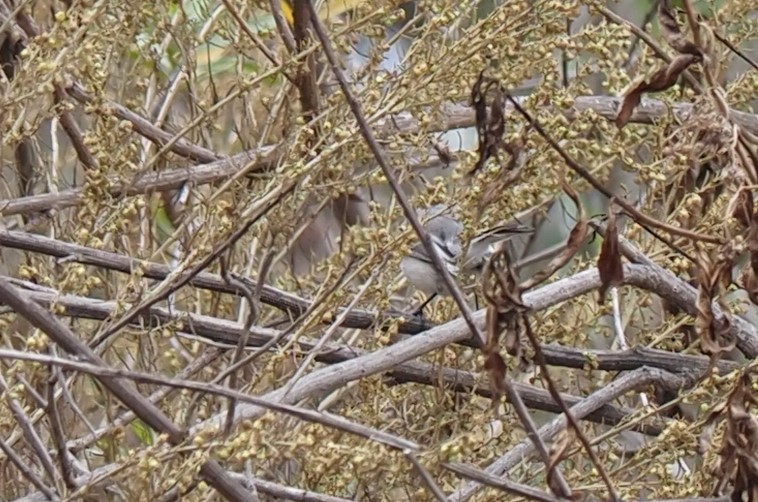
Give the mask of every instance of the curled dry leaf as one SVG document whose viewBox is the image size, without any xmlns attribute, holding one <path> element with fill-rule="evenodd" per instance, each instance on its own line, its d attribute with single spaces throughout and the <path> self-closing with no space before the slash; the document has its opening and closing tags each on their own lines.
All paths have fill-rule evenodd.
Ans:
<svg viewBox="0 0 758 502">
<path fill-rule="evenodd" d="M 470 104 L 475 109 L 475 118 L 478 137 L 478 159 L 469 176 L 479 171 L 491 157 L 498 159 L 500 150 L 510 154 L 511 158 L 502 172 L 510 172 L 519 165 L 519 158 L 524 146 L 522 140 L 513 143 L 505 141 L 505 93 L 499 81 L 484 76 L 483 70 L 472 88 Z M 487 98 L 488 94 L 492 94 L 492 104 L 487 107 Z"/>
<path fill-rule="evenodd" d="M 750 255 L 749 265 L 744 272 L 743 285 L 750 299 L 754 304 L 758 304 L 758 213 L 754 213 L 751 217 L 749 230 L 747 238 L 748 242 L 748 248 Z"/>
<path fill-rule="evenodd" d="M 718 54 L 715 50 L 716 46 L 716 36 L 712 27 L 705 24 L 700 24 L 700 35 L 701 45 L 700 49 L 703 59 L 703 64 L 704 72 L 709 76 L 707 81 L 716 82 L 720 81 L 723 75 L 721 73 L 721 61 Z M 719 106 L 722 103 L 715 103 Z"/>
<path fill-rule="evenodd" d="M 490 389 L 492 393 L 492 406 L 496 407 L 505 393 L 505 381 L 507 370 L 507 366 L 501 355 L 496 351 L 490 351 L 486 356 L 484 366 L 489 377 Z"/>
<path fill-rule="evenodd" d="M 749 370 L 738 380 L 725 405 L 720 406 L 707 418 L 706 429 L 714 428 L 716 422 L 725 419 L 726 425 L 719 454 L 720 461 L 714 474 L 718 481 L 713 495 L 722 495 L 728 485 L 731 485 L 731 500 L 757 500 L 758 494 L 758 420 L 755 416 L 755 407 L 758 401 L 755 391 L 755 386 Z"/>
<path fill-rule="evenodd" d="M 754 201 L 751 190 L 742 187 L 737 193 L 732 204 L 731 216 L 737 220 L 743 228 L 751 227 L 751 222 L 753 218 L 754 208 Z"/>
<path fill-rule="evenodd" d="M 715 296 L 719 296 L 718 301 L 724 312 L 729 310 L 723 299 L 723 294 L 731 281 L 731 272 L 734 264 L 735 254 L 731 246 L 727 246 L 718 256 L 714 263 L 707 254 L 702 253 L 698 261 L 699 283 L 697 302 L 697 314 L 695 324 L 695 329 L 700 339 L 702 352 L 713 356 L 714 360 L 723 353 L 731 351 L 737 342 L 729 333 L 729 320 L 725 317 L 720 324 L 715 319 L 712 306 L 712 301 Z"/>
<path fill-rule="evenodd" d="M 556 469 L 559 463 L 568 457 L 567 454 L 572 445 L 576 443 L 576 431 L 573 427 L 569 427 L 562 430 L 558 437 L 553 443 L 550 448 L 549 457 L 549 463 L 547 467 L 547 483 L 553 493 L 562 493 L 561 487 L 557 482 L 555 475 Z"/>
<path fill-rule="evenodd" d="M 469 174 L 473 174 L 481 169 L 490 157 L 497 157 L 498 151 L 502 146 L 505 128 L 504 105 L 504 98 L 502 90 L 497 81 L 485 77 L 482 71 L 472 89 L 470 104 L 475 110 L 476 127 L 478 135 L 478 151 L 479 157 L 474 167 Z M 486 99 L 491 87 L 495 88 L 492 106 L 487 107 Z"/>
<path fill-rule="evenodd" d="M 701 58 L 699 55 L 687 54 L 677 56 L 667 67 L 657 70 L 649 79 L 641 81 L 629 91 L 625 95 L 615 122 L 619 129 L 623 128 L 630 120 L 635 109 L 639 104 L 644 93 L 664 91 L 672 87 L 677 81 L 684 70 L 694 63 L 700 62 Z"/>
<path fill-rule="evenodd" d="M 486 135 L 487 123 L 486 88 L 484 91 L 482 88 L 485 84 L 486 78 L 484 75 L 484 70 L 481 71 L 477 80 L 473 86 L 470 99 L 470 105 L 475 109 L 475 119 L 477 131 L 479 138 L 480 155 L 481 156 L 484 139 Z"/>
<path fill-rule="evenodd" d="M 506 367 L 505 362 L 499 352 L 500 339 L 504 336 L 508 353 L 512 355 L 520 355 L 520 327 L 519 320 L 522 314 L 527 308 L 523 303 L 521 297 L 522 290 L 518 286 L 515 274 L 510 265 L 510 259 L 506 247 L 501 244 L 495 251 L 490 259 L 486 264 L 482 276 L 482 284 L 483 296 L 488 304 L 487 311 L 487 342 L 484 349 L 485 353 L 485 368 L 488 373 L 493 399 L 493 405 L 498 403 L 504 392 L 504 380 L 506 376 Z"/>
<path fill-rule="evenodd" d="M 643 94 L 651 92 L 658 92 L 666 90 L 673 86 L 685 70 L 693 64 L 702 62 L 705 56 L 700 48 L 686 38 L 682 32 L 670 4 L 670 0 L 664 0 L 659 3 L 659 18 L 663 32 L 669 45 L 679 53 L 667 66 L 658 70 L 648 79 L 642 81 L 633 87 L 625 95 L 615 123 L 619 129 L 623 128 L 630 120 L 635 108 L 639 105 Z"/>
<path fill-rule="evenodd" d="M 507 316 L 505 326 L 505 338 L 504 342 L 506 353 L 513 357 L 521 358 L 522 354 L 521 345 L 521 335 L 524 325 L 525 319 L 523 315 L 513 312 Z"/>
<path fill-rule="evenodd" d="M 664 34 L 669 45 L 680 54 L 687 54 L 702 57 L 702 52 L 694 43 L 686 39 L 680 28 L 675 15 L 671 7 L 670 0 L 662 0 L 659 4 L 658 13 L 661 27 Z"/>
<path fill-rule="evenodd" d="M 598 260 L 598 268 L 601 281 L 601 285 L 599 289 L 599 303 L 603 303 L 608 289 L 623 283 L 623 269 L 619 247 L 618 234 L 616 215 L 613 209 L 613 198 L 609 205 L 609 213 L 607 226 L 600 253 Z"/>
<path fill-rule="evenodd" d="M 571 232 L 567 241 L 566 247 L 548 263 L 546 267 L 520 285 L 520 289 L 523 291 L 530 289 L 543 282 L 568 263 L 578 251 L 587 238 L 589 226 L 585 214 L 583 207 L 575 190 L 562 178 L 561 183 L 564 191 L 574 203 L 577 208 L 577 222 Z"/>
</svg>

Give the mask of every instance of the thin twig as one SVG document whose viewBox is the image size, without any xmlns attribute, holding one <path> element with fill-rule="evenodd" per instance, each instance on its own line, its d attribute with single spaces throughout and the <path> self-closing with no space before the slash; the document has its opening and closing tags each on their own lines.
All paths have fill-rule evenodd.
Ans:
<svg viewBox="0 0 758 502">
<path fill-rule="evenodd" d="M 528 439 L 536 450 L 545 466 L 550 466 L 550 455 L 547 447 L 529 411 L 526 407 L 517 390 L 513 384 L 513 380 L 507 375 L 504 379 L 505 393 L 509 401 L 514 408 L 518 417 L 526 430 Z M 555 466 L 552 473 L 556 480 L 559 491 L 558 495 L 564 498 L 571 498 L 572 491 L 559 468 Z"/>
<path fill-rule="evenodd" d="M 568 425 L 575 431 L 577 437 L 584 447 L 592 462 L 607 487 L 612 500 L 619 501 L 621 500 L 607 472 L 603 467 L 602 463 L 593 449 L 591 444 L 579 425 L 576 418 L 562 399 L 556 385 L 550 375 L 548 366 L 542 351 L 542 346 L 532 330 L 528 320 L 526 320 L 525 325 L 526 327 L 525 332 L 534 351 L 534 358 L 541 370 L 541 376 L 547 384 L 548 390 L 555 401 L 561 409 Z M 549 461 L 546 465 L 550 465 Z"/>
<path fill-rule="evenodd" d="M 248 25 L 247 21 L 243 19 L 241 15 L 229 0 L 221 0 L 226 10 L 230 13 L 237 23 L 239 27 L 253 43 L 271 63 L 278 67 L 282 66 L 282 64 L 277 56 L 258 35 L 256 32 L 252 31 Z M 281 71 L 284 77 L 292 83 L 293 80 L 286 71 Z"/>
<path fill-rule="evenodd" d="M 352 502 L 352 500 L 319 493 L 276 483 L 258 478 L 254 478 L 252 482 L 256 491 L 274 497 L 278 500 L 289 500 L 303 502 Z M 103 467 L 99 468 L 91 474 L 77 478 L 78 483 L 89 486 L 96 484 L 109 482 L 108 475 L 121 467 L 117 463 Z M 180 500 L 186 490 L 175 487 L 162 497 L 155 500 L 162 502 Z M 44 502 L 45 498 L 41 498 L 40 493 L 28 495 L 13 502 Z M 245 474 L 229 472 L 230 477 L 247 485 L 251 481 Z"/>
<path fill-rule="evenodd" d="M 97 367 L 105 366 L 104 361 L 98 356 L 72 332 L 48 311 L 29 299 L 26 293 L 15 288 L 5 278 L 0 278 L 0 301 L 10 306 L 18 313 L 43 332 L 70 354 L 75 355 Z M 167 416 L 141 395 L 134 387 L 117 378 L 101 378 L 101 383 L 106 388 L 150 426 L 166 434 L 171 444 L 179 444 L 184 441 L 185 435 Z M 199 470 L 208 483 L 229 499 L 237 501 L 250 501 L 250 493 L 230 478 L 215 460 L 207 460 Z"/>
<path fill-rule="evenodd" d="M 21 428 L 28 444 L 32 447 L 50 482 L 55 485 L 57 477 L 57 473 L 51 458 L 44 443 L 40 437 L 31 420 L 20 404 L 14 397 L 3 375 L 0 375 L 0 388 L 6 396 L 6 401 L 16 422 Z"/>
<path fill-rule="evenodd" d="M 166 298 L 172 293 L 187 284 L 199 273 L 208 267 L 213 261 L 241 238 L 255 223 L 272 209 L 295 187 L 295 183 L 280 185 L 263 196 L 243 216 L 236 229 L 225 239 L 218 244 L 214 246 L 213 250 L 189 270 L 176 276 L 176 280 L 167 285 L 161 290 L 156 291 L 150 296 L 128 311 L 108 329 L 101 333 L 90 341 L 90 347 L 97 347 L 117 333 L 140 315 L 140 313 Z"/>
<path fill-rule="evenodd" d="M 66 385 L 60 368 L 52 367 L 49 370 L 49 375 L 47 383 L 47 411 L 51 434 L 53 438 L 57 452 L 63 480 L 68 489 L 73 491 L 78 488 L 75 482 L 72 464 L 69 458 L 69 453 L 66 446 L 66 440 L 60 415 L 56 402 L 55 389 L 56 382 L 60 382 L 62 387 Z M 51 355 L 55 355 L 51 348 Z"/>
<path fill-rule="evenodd" d="M 311 350 L 294 375 L 289 380 L 284 389 L 284 395 L 285 397 L 310 366 L 317 355 L 331 339 L 346 318 L 374 283 L 384 267 L 385 259 L 382 263 L 375 267 L 375 269 L 340 315 L 325 333 L 319 339 L 315 347 Z"/>
<path fill-rule="evenodd" d="M 270 5 L 274 20 L 280 35 L 281 36 L 286 48 L 290 54 L 295 54 L 297 50 L 296 44 L 291 30 L 282 10 L 282 3 L 278 0 L 270 0 Z"/>
<path fill-rule="evenodd" d="M 47 500 L 56 501 L 61 499 L 55 494 L 53 489 L 45 484 L 22 458 L 11 448 L 7 444 L 4 439 L 0 436 L 0 448 L 10 462 L 18 468 L 20 473 L 34 485 L 39 490 L 47 497 Z"/>
<path fill-rule="evenodd" d="M 82 451 L 85 448 L 106 436 L 127 425 L 138 417 L 133 411 L 129 410 L 124 412 L 113 420 L 107 425 L 99 429 L 91 431 L 88 435 L 68 441 L 66 445 L 67 449 L 75 453 Z M 187 366 L 182 371 L 177 378 L 186 379 L 190 377 L 205 368 L 219 357 L 224 352 L 220 349 L 212 347 L 206 349 L 202 354 L 198 356 Z M 177 389 L 170 387 L 162 387 L 151 394 L 148 399 L 151 403 L 155 404 L 175 393 Z"/>
<path fill-rule="evenodd" d="M 647 25 L 650 24 L 657 14 L 658 10 L 658 5 L 661 0 L 654 0 L 643 18 L 639 28 L 641 32 L 646 32 Z M 629 49 L 629 54 L 626 60 L 622 66 L 627 71 L 631 68 L 635 60 L 635 55 L 641 39 L 636 33 Z"/>
<path fill-rule="evenodd" d="M 57 366 L 67 370 L 76 371 L 98 377 L 103 381 L 108 381 L 128 379 L 134 382 L 154 384 L 190 390 L 234 399 L 288 415 L 298 419 L 331 427 L 356 436 L 375 441 L 391 448 L 400 450 L 421 451 L 421 446 L 417 443 L 377 429 L 353 422 L 340 416 L 285 404 L 263 397 L 252 396 L 221 385 L 175 378 L 151 373 L 134 371 L 63 358 L 8 349 L 0 349 L 0 359 L 28 361 Z"/>
<path fill-rule="evenodd" d="M 657 384 L 671 388 L 675 388 L 684 384 L 683 379 L 672 374 L 650 368 L 644 367 L 624 375 L 598 390 L 589 396 L 580 403 L 570 408 L 571 414 L 579 420 L 602 403 L 607 403 L 632 390 L 651 384 Z M 527 438 L 487 467 L 486 472 L 495 476 L 499 476 L 527 458 L 534 452 L 533 445 Z M 562 414 L 541 428 L 539 432 L 540 436 L 545 439 L 552 438 L 567 426 L 566 415 Z M 480 490 L 481 486 L 476 483 L 469 483 L 450 496 L 451 500 L 455 502 L 467 501 Z"/>
<path fill-rule="evenodd" d="M 741 50 L 733 44 L 725 37 L 714 31 L 714 37 L 742 59 L 754 69 L 758 71 L 758 64 L 751 58 Z"/>
<path fill-rule="evenodd" d="M 85 143 L 81 130 L 71 112 L 66 109 L 65 104 L 67 96 L 66 91 L 62 83 L 56 82 L 53 83 L 54 93 L 54 101 L 58 109 L 57 114 L 60 120 L 60 124 L 68 135 L 72 145 L 80 161 L 85 168 L 89 170 L 97 170 L 99 166 L 98 160 L 94 157 Z M 30 39 L 40 36 L 41 32 L 33 18 L 23 10 L 17 13 L 17 21 L 19 25 Z"/>
<path fill-rule="evenodd" d="M 699 48 L 702 48 L 702 43 L 700 35 L 700 28 L 699 23 L 697 18 L 697 14 L 691 0 L 683 0 L 688 21 L 693 38 L 694 45 Z"/>
<path fill-rule="evenodd" d="M 445 502 L 448 500 L 445 494 L 439 486 L 438 486 L 430 472 L 425 468 L 412 452 L 406 450 L 405 456 L 412 464 L 419 474 L 423 481 L 438 501 Z"/>
<path fill-rule="evenodd" d="M 240 281 L 236 281 L 229 273 L 228 269 L 227 260 L 222 256 L 220 260 L 222 276 L 227 280 L 229 284 L 234 283 L 234 287 L 242 292 L 242 298 L 247 302 L 248 312 L 241 329 L 239 333 L 238 342 L 232 358 L 232 365 L 236 365 L 241 358 L 248 341 L 250 330 L 254 324 L 260 312 L 260 308 L 252 290 Z M 232 432 L 235 407 L 235 399 L 229 398 L 227 418 L 224 428 L 224 434 L 228 435 Z M 228 385 L 230 389 L 235 389 L 237 385 L 237 371 L 233 371 L 229 373 Z"/>
<path fill-rule="evenodd" d="M 459 308 L 474 338 L 482 348 L 485 343 L 484 336 L 473 319 L 472 314 L 458 286 L 436 250 L 429 236 L 419 221 L 407 197 L 393 172 L 381 147 L 376 140 L 365 118 L 361 106 L 350 89 L 349 84 L 339 67 L 339 63 L 324 28 L 312 3 L 307 2 L 311 17 L 312 25 L 323 48 L 332 70 L 340 85 L 342 91 L 357 122 L 362 134 L 401 206 L 406 217 L 410 222 L 437 270 Z"/>
<path fill-rule="evenodd" d="M 487 472 L 480 469 L 475 469 L 471 467 L 457 462 L 451 463 L 444 463 L 443 467 L 463 477 L 517 496 L 523 497 L 529 500 L 538 500 L 548 502 L 553 502 L 557 501 L 556 497 L 547 492 L 542 491 L 527 485 L 516 483 L 502 476 L 495 476 Z"/>
</svg>

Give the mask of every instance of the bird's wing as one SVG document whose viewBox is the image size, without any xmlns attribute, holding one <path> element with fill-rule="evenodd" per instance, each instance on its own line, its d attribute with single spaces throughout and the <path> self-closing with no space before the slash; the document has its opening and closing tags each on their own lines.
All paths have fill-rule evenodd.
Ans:
<svg viewBox="0 0 758 502">
<path fill-rule="evenodd" d="M 466 255 L 465 270 L 479 270 L 489 258 L 493 251 L 493 246 L 498 243 L 508 240 L 518 235 L 530 234 L 534 232 L 534 228 L 514 222 L 493 227 L 479 234 L 471 240 Z"/>
<path fill-rule="evenodd" d="M 496 242 L 508 239 L 520 234 L 526 234 L 533 233 L 535 229 L 529 226 L 514 222 L 512 222 L 490 228 L 480 233 L 471 240 L 474 242 L 486 240 L 492 242 Z"/>
<path fill-rule="evenodd" d="M 457 256 L 451 256 L 446 247 L 442 246 L 432 237 L 432 241 L 446 266 L 448 270 L 451 274 L 457 274 L 458 268 L 455 262 Z M 412 247 L 409 256 L 418 260 L 428 263 L 433 266 L 433 263 L 425 248 L 421 242 Z"/>
</svg>

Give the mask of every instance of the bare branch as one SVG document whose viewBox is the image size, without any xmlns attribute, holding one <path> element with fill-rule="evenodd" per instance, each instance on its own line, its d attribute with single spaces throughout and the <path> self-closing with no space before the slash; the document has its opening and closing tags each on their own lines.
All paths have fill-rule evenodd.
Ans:
<svg viewBox="0 0 758 502">
<path fill-rule="evenodd" d="M 153 190 L 158 191 L 178 188 L 187 183 L 198 185 L 208 184 L 237 174 L 241 170 L 255 168 L 261 170 L 275 165 L 277 156 L 277 147 L 271 146 L 255 151 L 245 152 L 229 158 L 188 168 L 181 168 L 163 171 L 142 173 L 129 183 L 114 179 L 109 185 L 108 193 L 115 198 L 139 195 Z M 47 211 L 53 209 L 59 210 L 77 205 L 83 198 L 84 188 L 76 188 L 53 193 L 41 194 L 0 201 L 0 214 L 7 216 Z"/>
<path fill-rule="evenodd" d="M 288 486 L 256 478 L 250 479 L 243 474 L 230 472 L 227 474 L 233 479 L 245 484 L 252 483 L 258 492 L 287 500 L 306 502 L 351 502 L 351 499 L 347 499 L 318 493 Z M 93 482 L 100 481 L 106 484 L 108 474 L 119 468 L 116 464 L 109 464 L 108 466 L 102 467 L 95 470 L 89 475 L 77 478 L 76 482 L 81 485 L 87 485 Z M 48 500 L 44 495 L 38 493 L 29 495 L 17 499 L 13 502 L 44 502 Z M 179 490 L 176 487 L 168 495 L 180 496 Z"/>
<path fill-rule="evenodd" d="M 58 258 L 63 262 L 69 261 L 96 266 L 129 274 L 138 270 L 142 276 L 152 279 L 162 280 L 174 273 L 170 266 L 133 258 L 120 254 L 69 243 L 39 235 L 24 232 L 0 230 L 0 246 L 46 254 Z M 262 302 L 285 311 L 294 317 L 298 317 L 304 315 L 316 299 L 307 300 L 279 289 L 252 280 L 248 278 L 238 278 L 255 290 L 260 286 L 261 290 L 260 298 Z M 194 287 L 230 294 L 240 295 L 244 292 L 220 276 L 206 272 L 200 272 L 188 283 Z M 379 313 L 356 309 L 348 312 L 343 316 L 344 310 L 340 309 L 337 314 L 345 318 L 341 327 L 367 329 L 383 321 Z M 433 326 L 429 322 L 414 316 L 405 316 L 399 328 L 400 333 L 415 334 Z"/>
<path fill-rule="evenodd" d="M 110 367 L 89 362 L 83 362 L 52 356 L 5 349 L 0 349 L 0 359 L 29 361 L 50 365 L 99 377 L 104 382 L 130 380 L 134 382 L 157 384 L 212 394 L 263 407 L 269 410 L 286 414 L 299 419 L 332 427 L 347 433 L 375 441 L 395 449 L 401 450 L 421 451 L 421 446 L 414 442 L 370 427 L 361 425 L 339 416 L 276 402 L 268 399 L 247 394 L 216 384 L 174 378 L 155 374 Z"/>
<path fill-rule="evenodd" d="M 390 370 L 397 365 L 450 344 L 470 338 L 470 332 L 464 320 L 456 319 L 444 325 L 436 327 L 388 347 L 376 351 L 371 354 L 315 371 L 300 381 L 287 396 L 287 402 L 296 402 L 302 398 L 332 391 L 350 381 Z M 601 283 L 597 269 L 579 273 L 569 278 L 560 280 L 523 296 L 523 302 L 533 310 L 540 310 L 597 289 Z M 673 282 L 651 267 L 638 265 L 624 265 L 624 283 L 647 289 L 674 301 L 686 311 L 694 309 L 695 292 L 691 289 L 683 289 L 678 280 Z M 747 353 L 758 348 L 758 338 L 755 327 L 737 317 L 730 317 L 730 329 L 741 342 Z M 236 421 L 258 418 L 264 410 L 253 406 L 241 406 Z M 480 326 L 484 325 L 485 311 L 474 313 L 474 319 Z M 717 322 L 724 322 L 724 313 L 714 305 Z M 266 395 L 272 399 L 279 399 L 282 393 L 280 389 Z M 215 424 L 221 417 L 215 416 L 207 421 Z"/>
<path fill-rule="evenodd" d="M 17 423 L 21 428 L 27 441 L 34 451 L 46 473 L 49 480 L 54 486 L 56 482 L 57 473 L 50 456 L 32 421 L 18 401 L 14 398 L 10 389 L 4 377 L 0 374 L 0 388 L 6 396 L 6 401 Z"/>
<path fill-rule="evenodd" d="M 447 469 L 463 477 L 506 492 L 532 500 L 536 500 L 553 502 L 557 499 L 549 493 L 541 491 L 529 486 L 513 482 L 502 476 L 496 476 L 484 471 L 459 463 L 446 463 L 442 465 Z"/>
<path fill-rule="evenodd" d="M 682 378 L 657 369 L 644 367 L 626 374 L 590 395 L 580 403 L 571 407 L 570 411 L 575 418 L 580 419 L 601 404 L 610 402 L 628 392 L 652 384 L 669 388 L 677 388 L 683 386 L 686 381 Z M 486 469 L 487 473 L 496 476 L 500 476 L 514 466 L 528 458 L 534 453 L 534 445 L 530 440 L 526 439 L 494 462 Z M 561 414 L 551 422 L 540 428 L 539 434 L 545 441 L 553 437 L 566 427 L 568 422 L 565 414 Z M 457 502 L 467 501 L 481 489 L 481 485 L 472 482 L 451 495 L 451 500 Z"/>
<path fill-rule="evenodd" d="M 181 187 L 186 181 L 198 185 L 212 183 L 237 174 L 242 164 L 248 172 L 262 171 L 276 165 L 279 153 L 277 145 L 269 145 L 256 150 L 247 151 L 225 159 L 200 159 L 212 163 L 158 172 L 144 173 L 129 184 L 116 179 L 110 181 L 108 191 L 114 197 L 138 195 L 153 190 L 158 191 Z M 0 215 L 7 216 L 46 211 L 52 209 L 62 209 L 80 204 L 84 189 L 68 189 L 55 194 L 45 194 L 0 201 Z M 634 123 L 651 124 L 672 117 L 679 121 L 685 121 L 692 111 L 694 105 L 687 103 L 679 103 L 672 106 L 660 100 L 643 100 L 629 120 Z M 610 121 L 615 120 L 621 102 L 619 98 L 603 96 L 585 96 L 575 98 L 573 108 L 562 111 L 570 120 L 589 110 Z M 432 132 L 437 132 L 475 126 L 474 111 L 467 104 L 449 104 L 441 107 L 442 120 L 436 121 L 428 129 Z M 401 113 L 378 122 L 377 129 L 381 135 L 397 133 L 403 134 L 418 131 L 421 122 L 408 113 Z M 754 134 L 758 134 L 758 116 L 730 108 L 730 120 Z M 513 113 L 513 104 L 506 106 L 507 113 Z M 515 97 L 517 102 L 523 103 L 524 97 Z"/>
<path fill-rule="evenodd" d="M 46 496 L 46 500 L 56 501 L 61 499 L 55 494 L 54 490 L 45 484 L 30 467 L 13 449 L 9 447 L 4 439 L 0 437 L 0 449 L 10 461 L 19 471 L 27 479 L 39 490 Z"/>
<path fill-rule="evenodd" d="M 361 106 L 350 89 L 349 84 L 339 67 L 339 63 L 317 12 L 311 2 L 302 2 L 307 4 L 310 14 L 313 27 L 328 59 L 333 73 L 337 79 L 350 108 L 358 123 L 360 131 L 377 161 L 384 175 L 388 181 L 407 218 L 424 246 L 435 267 L 452 295 L 479 346 L 483 347 L 485 343 L 484 337 L 474 320 L 471 312 L 460 289 L 439 255 L 429 236 L 419 221 L 407 197 L 399 183 L 390 165 L 382 148 L 378 143 L 363 113 Z"/>
<path fill-rule="evenodd" d="M 13 286 L 5 278 L 0 278 L 0 301 L 8 305 L 47 335 L 69 353 L 77 356 L 97 367 L 105 367 L 105 362 L 48 311 L 29 299 L 27 295 Z M 160 410 L 137 392 L 133 385 L 129 385 L 117 378 L 103 377 L 100 382 L 128 407 L 135 411 L 138 416 L 152 427 L 167 434 L 170 441 L 174 444 L 180 444 L 186 436 Z M 208 482 L 229 499 L 237 501 L 250 501 L 250 493 L 238 483 L 230 479 L 215 460 L 208 460 L 201 468 L 201 472 Z"/>
</svg>

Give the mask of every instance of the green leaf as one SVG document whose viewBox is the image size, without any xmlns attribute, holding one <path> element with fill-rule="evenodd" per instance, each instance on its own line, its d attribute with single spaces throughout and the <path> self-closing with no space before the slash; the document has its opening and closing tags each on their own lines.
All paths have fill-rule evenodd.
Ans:
<svg viewBox="0 0 758 502">
<path fill-rule="evenodd" d="M 154 431 L 141 420 L 137 419 L 131 423 L 131 427 L 136 436 L 142 441 L 142 443 L 148 446 L 152 446 L 154 443 Z"/>
<path fill-rule="evenodd" d="M 726 0 L 695 0 L 693 3 L 695 10 L 701 15 L 706 18 L 712 18 L 715 12 L 719 10 L 724 5 Z M 684 0 L 673 0 L 671 4 L 673 9 L 685 9 Z"/>
<path fill-rule="evenodd" d="M 176 228 L 165 208 L 162 205 L 156 208 L 153 218 L 154 233 L 157 241 L 162 244 L 173 234 Z"/>
</svg>

